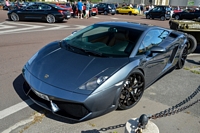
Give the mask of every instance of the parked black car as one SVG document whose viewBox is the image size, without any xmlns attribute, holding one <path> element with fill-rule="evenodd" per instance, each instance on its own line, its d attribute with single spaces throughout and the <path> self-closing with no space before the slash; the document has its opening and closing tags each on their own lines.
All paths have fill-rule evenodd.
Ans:
<svg viewBox="0 0 200 133">
<path fill-rule="evenodd" d="M 181 12 L 174 13 L 172 16 L 172 18 L 175 18 L 176 20 L 187 19 L 189 20 L 196 19 L 199 17 L 200 17 L 200 10 L 192 9 L 187 9 Z"/>
<path fill-rule="evenodd" d="M 7 15 L 8 15 L 8 18 L 13 21 L 26 20 L 36 20 L 47 21 L 48 23 L 61 22 L 65 19 L 69 19 L 71 16 L 70 10 L 69 12 L 68 10 L 58 7 L 60 6 L 53 5 L 42 3 L 36 3 L 29 6 L 26 6 L 22 8 L 14 10 L 10 10 Z"/>
<path fill-rule="evenodd" d="M 104 15 L 106 15 L 110 13 L 110 14 L 115 15 L 116 11 L 116 9 L 115 4 L 107 3 L 100 3 L 95 6 L 98 8 L 98 14 L 104 13 Z"/>
<path fill-rule="evenodd" d="M 153 18 L 152 19 L 156 18 L 160 18 L 160 20 L 164 21 L 165 20 L 169 20 L 171 17 L 171 8 L 168 6 L 157 6 L 145 14 L 147 19 Z"/>
</svg>

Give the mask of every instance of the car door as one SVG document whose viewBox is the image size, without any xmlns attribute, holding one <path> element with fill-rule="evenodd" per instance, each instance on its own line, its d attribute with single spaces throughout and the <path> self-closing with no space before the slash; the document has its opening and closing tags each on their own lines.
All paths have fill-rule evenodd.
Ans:
<svg viewBox="0 0 200 133">
<path fill-rule="evenodd" d="M 26 8 L 26 11 L 24 13 L 24 18 L 27 19 L 32 19 L 30 20 L 35 19 L 35 10 L 39 9 L 38 8 L 38 5 L 34 4 L 35 5 L 32 5 Z"/>
<path fill-rule="evenodd" d="M 35 10 L 39 7 L 36 5 L 32 5 L 28 6 L 25 10 L 24 8 L 23 12 L 21 12 L 21 16 L 23 16 L 23 18 L 27 20 L 30 19 L 34 19 L 34 10 Z"/>
<path fill-rule="evenodd" d="M 195 10 L 194 14 L 194 18 L 192 19 L 200 17 L 200 10 Z"/>
<path fill-rule="evenodd" d="M 161 8 L 158 7 L 153 8 L 151 11 L 150 9 L 150 13 L 149 11 L 151 17 L 153 18 L 157 18 L 159 14 L 158 10 Z"/>
<path fill-rule="evenodd" d="M 35 16 L 36 18 L 41 20 L 41 19 L 45 18 L 46 15 L 48 15 L 48 13 L 51 9 L 51 6 L 44 4 L 38 4 L 38 9 L 34 11 Z"/>
<path fill-rule="evenodd" d="M 160 29 L 156 29 L 148 32 L 143 39 L 139 48 L 137 55 L 144 55 L 144 57 L 142 61 L 141 62 L 143 68 L 144 68 L 146 83 L 147 85 L 151 83 L 156 79 L 162 74 L 163 70 L 167 64 L 168 58 L 170 57 L 166 54 L 169 54 L 167 50 L 165 51 L 161 51 L 166 48 L 162 47 L 158 47 L 161 45 L 165 38 L 161 36 L 163 32 L 164 31 Z M 156 47 L 163 49 L 159 52 L 152 53 L 151 50 Z"/>
<path fill-rule="evenodd" d="M 120 13 L 126 13 L 127 7 L 126 8 L 125 6 L 121 8 Z"/>
<path fill-rule="evenodd" d="M 184 19 L 192 19 L 194 17 L 194 13 L 189 9 L 185 10 L 181 15 L 181 18 Z"/>
</svg>

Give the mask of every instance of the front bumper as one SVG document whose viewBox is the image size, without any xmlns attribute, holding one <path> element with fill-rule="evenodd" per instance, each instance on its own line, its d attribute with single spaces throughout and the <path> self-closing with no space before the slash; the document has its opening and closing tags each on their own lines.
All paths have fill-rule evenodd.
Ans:
<svg viewBox="0 0 200 133">
<path fill-rule="evenodd" d="M 24 86 L 23 84 L 23 89 L 25 93 L 33 102 L 42 107 L 50 111 L 54 114 L 76 121 L 81 121 L 93 118 L 101 115 L 116 109 L 117 108 L 116 103 L 116 97 L 115 93 L 120 92 L 119 89 L 121 88 L 113 88 L 109 89 L 105 92 L 101 92 L 93 95 L 86 95 L 73 92 L 67 91 L 63 89 L 55 87 L 44 82 L 40 80 L 35 77 L 24 67 L 23 70 L 23 74 L 25 81 Z M 55 111 L 54 110 L 52 104 L 53 103 L 58 109 L 59 110 Z"/>
</svg>

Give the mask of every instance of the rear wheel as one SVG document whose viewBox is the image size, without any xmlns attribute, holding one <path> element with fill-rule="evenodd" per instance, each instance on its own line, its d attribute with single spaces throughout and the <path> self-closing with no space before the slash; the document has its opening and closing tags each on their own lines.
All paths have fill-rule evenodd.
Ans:
<svg viewBox="0 0 200 133">
<path fill-rule="evenodd" d="M 14 13 L 12 13 L 11 16 L 11 20 L 14 21 L 19 21 L 19 17 L 18 14 Z"/>
<path fill-rule="evenodd" d="M 146 15 L 146 19 L 150 19 L 150 15 Z"/>
<path fill-rule="evenodd" d="M 132 12 L 128 12 L 129 15 L 132 15 Z"/>
<path fill-rule="evenodd" d="M 183 68 L 184 64 L 185 64 L 185 61 L 187 57 L 188 51 L 187 45 L 186 45 L 180 55 L 177 63 L 176 68 L 179 69 Z"/>
<path fill-rule="evenodd" d="M 197 42 L 194 36 L 190 34 L 187 34 L 188 39 L 189 43 L 187 48 L 188 50 L 188 54 L 192 53 L 193 52 L 194 52 L 197 47 Z"/>
<path fill-rule="evenodd" d="M 138 102 L 141 98 L 143 94 L 145 85 L 145 81 L 144 76 L 142 72 L 138 70 L 135 70 L 125 81 L 122 88 L 121 95 L 120 94 L 118 109 L 122 109 L 123 110 L 128 109 L 132 107 L 138 103 Z"/>
<path fill-rule="evenodd" d="M 116 14 L 119 14 L 119 11 L 117 9 Z"/>
<path fill-rule="evenodd" d="M 52 14 L 48 14 L 46 17 L 46 21 L 49 23 L 55 23 L 55 21 L 56 21 L 54 16 Z"/>
</svg>

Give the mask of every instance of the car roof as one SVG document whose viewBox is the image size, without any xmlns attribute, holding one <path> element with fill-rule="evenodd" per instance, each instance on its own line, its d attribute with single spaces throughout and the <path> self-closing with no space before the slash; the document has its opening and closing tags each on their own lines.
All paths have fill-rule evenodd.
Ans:
<svg viewBox="0 0 200 133">
<path fill-rule="evenodd" d="M 95 24 L 98 24 L 109 25 L 123 27 L 125 28 L 136 29 L 143 31 L 145 31 L 149 29 L 157 27 L 158 26 L 150 25 L 142 23 L 129 22 L 123 21 L 108 21 L 106 22 L 99 22 Z"/>
</svg>

